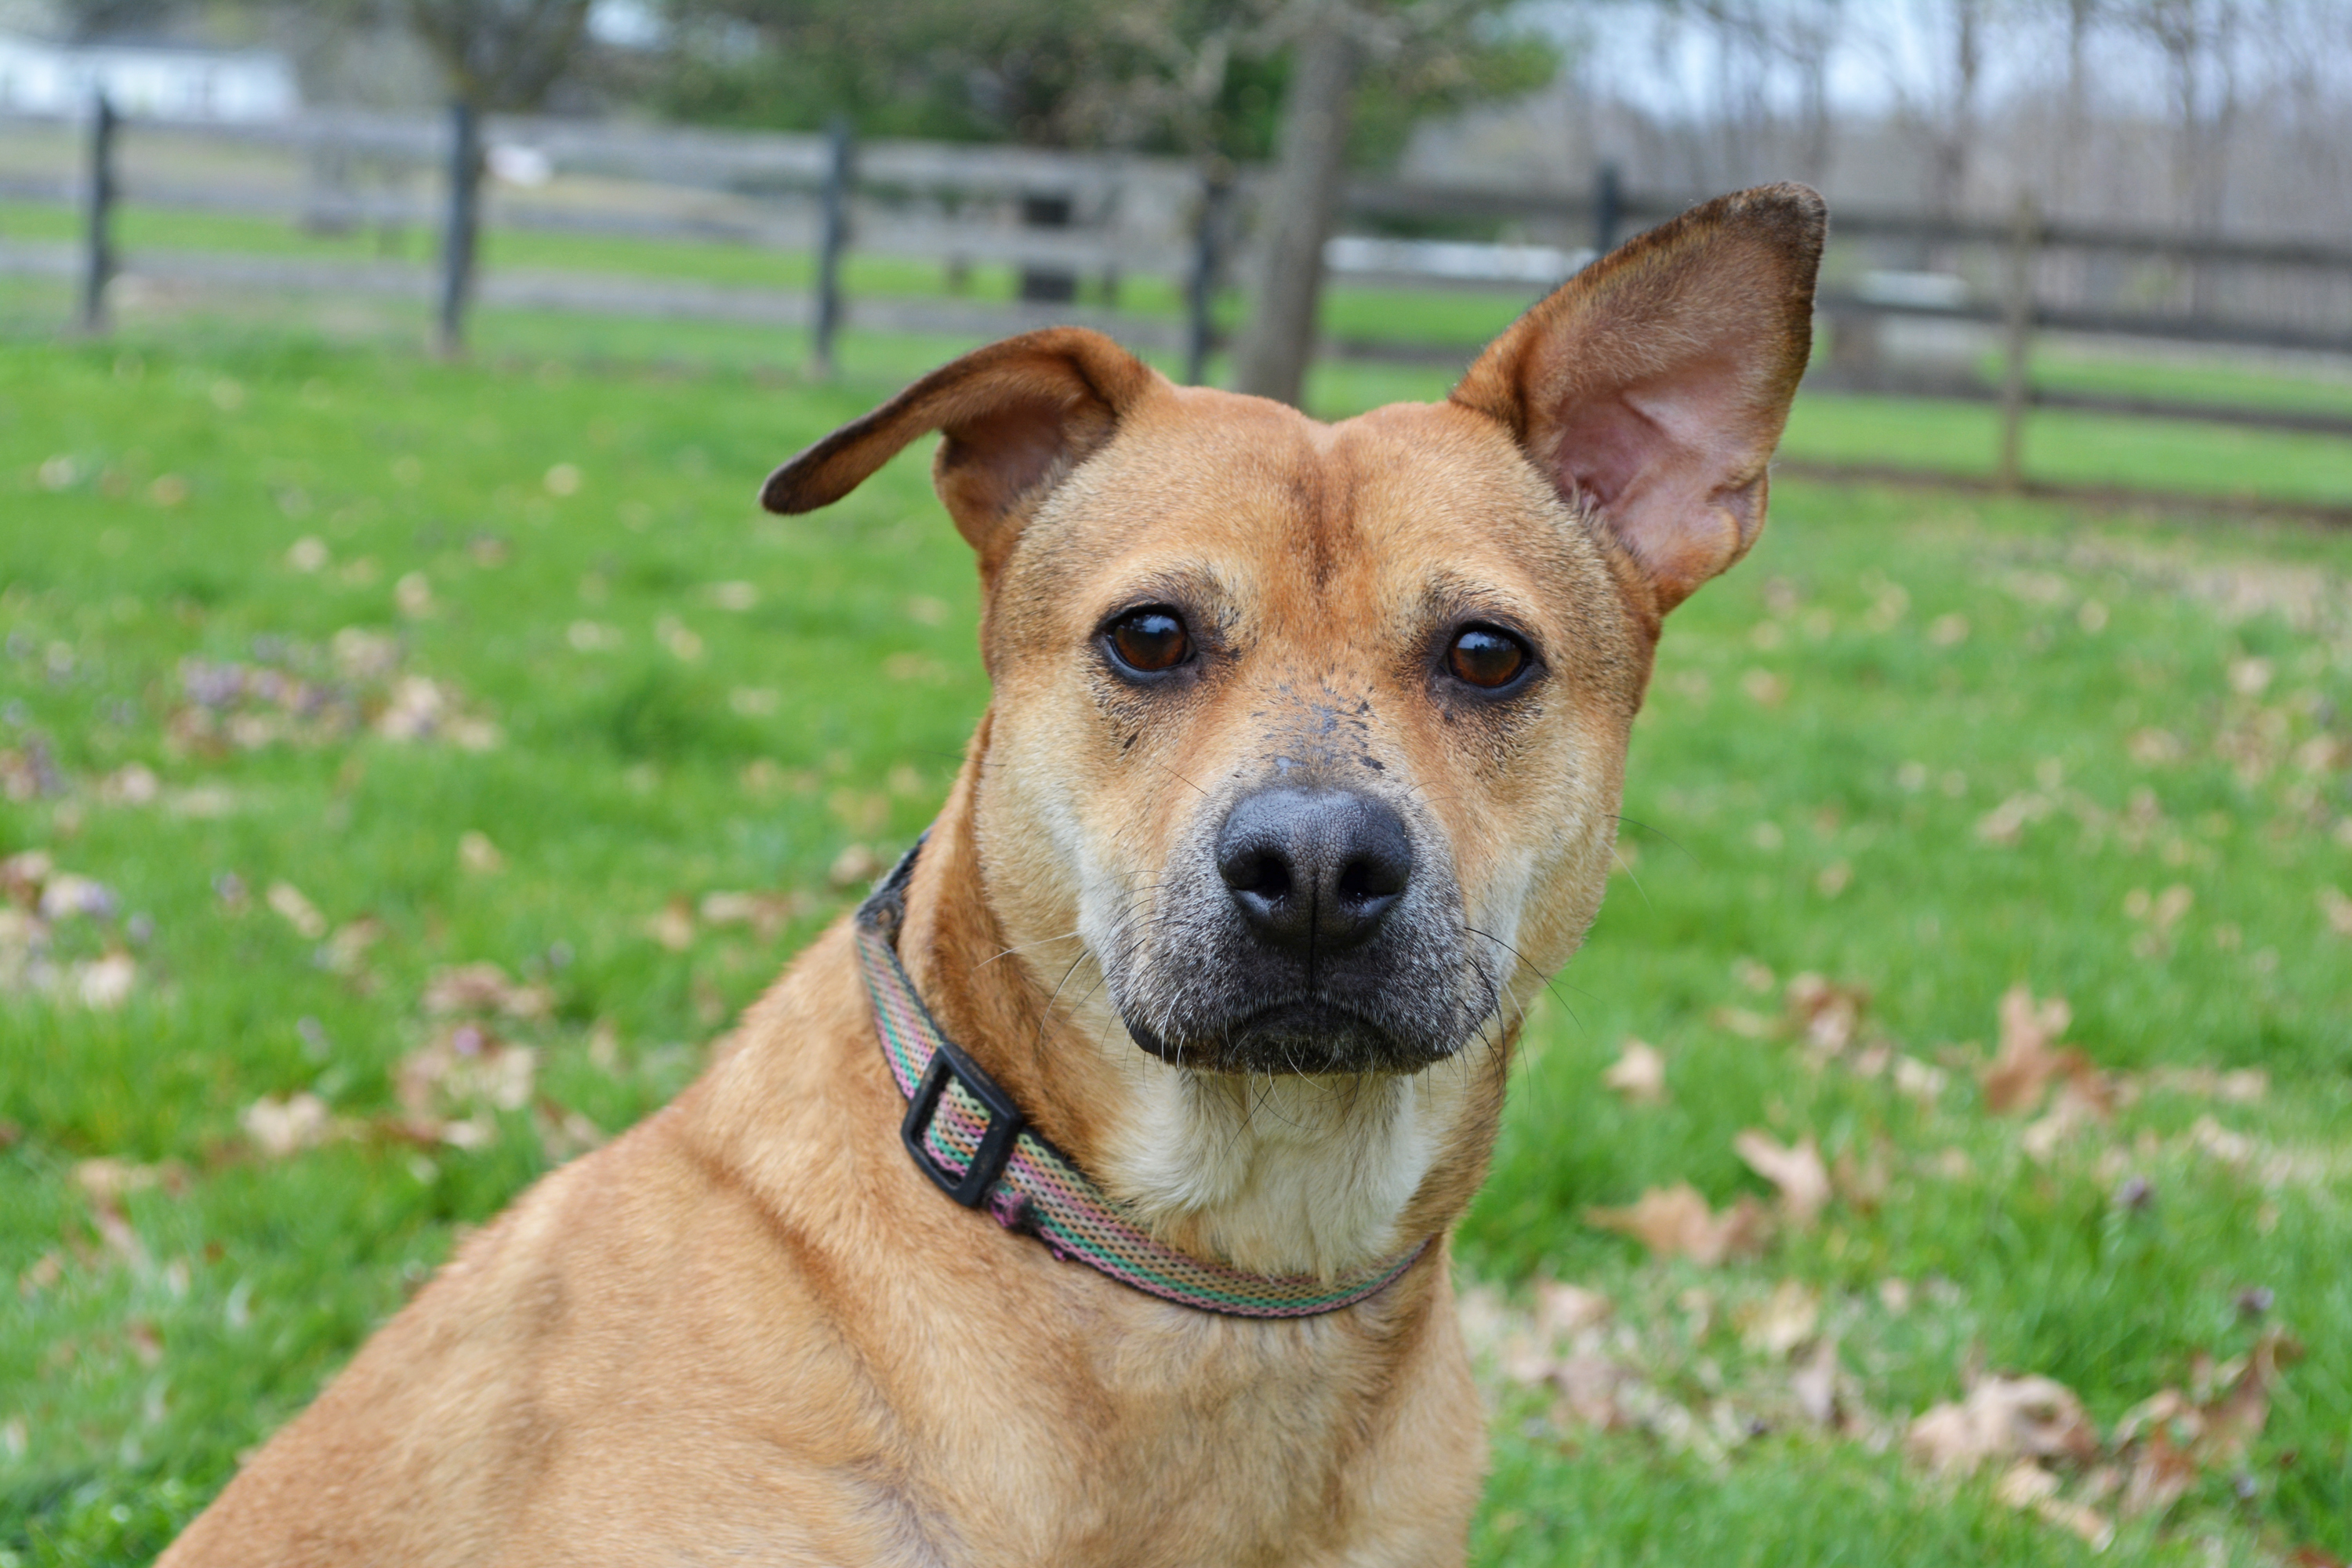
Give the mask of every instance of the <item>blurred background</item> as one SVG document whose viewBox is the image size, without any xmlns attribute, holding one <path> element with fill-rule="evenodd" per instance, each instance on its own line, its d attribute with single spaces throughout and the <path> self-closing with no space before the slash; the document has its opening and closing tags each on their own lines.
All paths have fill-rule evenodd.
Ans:
<svg viewBox="0 0 2352 1568">
<path fill-rule="evenodd" d="M 690 1082 L 734 1017 L 931 817 L 985 704 L 971 567 L 912 454 L 822 514 L 768 518 L 752 495 L 774 463 L 956 353 L 1037 324 L 1096 325 L 1176 377 L 1265 394 L 1328 417 L 1444 394 L 1482 343 L 1600 251 L 1724 189 L 1804 179 L 1832 209 L 1814 345 L 1754 555 L 1674 615 L 1632 752 L 1615 885 L 1590 942 L 1526 1017 L 1495 1169 L 1454 1253 L 1496 1454 L 1475 1563 L 2345 1563 L 2352 1543 L 2352 3 L 2330 0 L 0 0 L 0 1566 L 143 1563 L 450 1253 L 541 1173 L 621 1131 Z"/>
<path fill-rule="evenodd" d="M 242 310 L 379 336 L 413 329 L 420 302 L 443 351 L 556 332 L 583 344 L 662 342 L 664 353 L 819 373 L 879 338 L 866 363 L 894 368 L 1050 319 L 1099 323 L 1185 374 L 1337 411 L 1441 380 L 1528 300 L 1624 236 L 1722 189 L 1793 177 L 1822 188 L 1837 214 L 1815 390 L 1873 395 L 1867 427 L 1801 429 L 1791 455 L 1814 462 L 1946 468 L 2004 481 L 2194 481 L 2195 459 L 2148 471 L 2180 432 L 2112 451 L 2023 453 L 2024 410 L 2036 405 L 2272 430 L 2352 434 L 2340 373 L 2352 334 L 2352 20 L 2340 0 L 1555 0 L 1346 5 L 1295 0 L 803 4 L 749 0 L 11 1 L 0 13 L 0 268 L 12 316 L 104 321 Z M 2282 500 L 2345 500 L 2308 461 L 2284 460 L 2271 487 Z M 1896 396 L 1947 405 L 1896 413 Z"/>
</svg>

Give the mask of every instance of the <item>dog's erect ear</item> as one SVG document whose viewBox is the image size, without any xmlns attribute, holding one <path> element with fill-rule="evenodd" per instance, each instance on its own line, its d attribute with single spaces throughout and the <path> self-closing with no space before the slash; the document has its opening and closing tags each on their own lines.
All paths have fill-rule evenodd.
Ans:
<svg viewBox="0 0 2352 1568">
<path fill-rule="evenodd" d="M 933 430 L 944 433 L 934 464 L 934 485 L 962 534 L 979 554 L 983 574 L 992 575 L 1034 503 L 1079 462 L 1110 438 L 1119 416 L 1164 379 L 1108 338 L 1084 329 L 1063 327 L 1033 331 L 981 349 L 927 375 L 879 407 L 818 441 L 773 471 L 762 488 L 761 502 L 769 510 L 798 514 L 827 505 L 847 494 L 908 443 Z"/>
<path fill-rule="evenodd" d="M 1810 352 L 1812 294 L 1826 226 L 1823 199 L 1809 187 L 1786 183 L 1727 195 L 1697 207 L 1601 258 L 1531 309 L 1481 355 L 1451 395 L 1453 401 L 1501 421 L 1564 497 L 1594 511 L 1651 581 L 1661 614 L 1738 560 L 1751 546 L 1765 522 L 1768 467 Z"/>
</svg>

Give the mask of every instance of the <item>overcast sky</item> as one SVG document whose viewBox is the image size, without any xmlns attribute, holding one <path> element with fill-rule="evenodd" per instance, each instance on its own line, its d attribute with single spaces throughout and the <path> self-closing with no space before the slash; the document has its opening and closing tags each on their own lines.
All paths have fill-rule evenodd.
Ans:
<svg viewBox="0 0 2352 1568">
<path fill-rule="evenodd" d="M 1716 56 L 1709 29 L 1669 14 L 1669 8 L 1625 0 L 1526 0 L 1516 15 L 1527 24 L 1580 49 L 1583 78 L 1657 113 L 1690 115 L 1712 101 Z M 1828 89 L 1833 106 L 1842 112 L 1873 114 L 1905 104 L 1933 104 L 1949 79 L 1953 0 L 1846 0 L 1839 17 Z M 2065 68 L 2063 34 L 2052 6 L 2034 27 L 1998 27 L 1989 37 L 1979 101 L 1996 104 L 2021 91 L 2053 91 L 2062 83 Z M 2095 91 L 2108 101 L 2135 104 L 2158 114 L 2167 112 L 2164 61 L 2152 46 L 2110 28 L 2092 35 L 2087 75 Z M 2352 0 L 2318 0 L 2308 8 L 2317 15 L 2334 11 L 2346 31 Z M 1792 99 L 1797 89 L 1794 72 L 1780 71 L 1777 91 Z M 2268 41 L 2265 34 L 2250 27 L 2245 37 L 2250 49 Z M 2352 76 L 2347 50 L 2337 49 L 2338 76 Z M 1789 11 L 1820 14 L 1830 6 L 1798 3 Z M 2020 8 L 1991 7 L 1996 16 L 2017 16 Z M 2257 70 L 2242 77 L 2249 85 L 2261 79 Z"/>
</svg>

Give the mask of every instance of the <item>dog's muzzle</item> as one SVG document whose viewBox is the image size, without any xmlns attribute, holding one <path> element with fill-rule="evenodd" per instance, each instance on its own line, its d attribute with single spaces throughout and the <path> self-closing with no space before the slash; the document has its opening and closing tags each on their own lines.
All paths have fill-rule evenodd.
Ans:
<svg viewBox="0 0 2352 1568">
<path fill-rule="evenodd" d="M 1492 984 L 1481 985 L 1466 963 L 1459 894 L 1443 855 L 1417 854 L 1413 831 L 1394 805 L 1361 790 L 1287 784 L 1256 789 L 1234 803 L 1214 832 L 1203 865 L 1170 879 L 1164 899 L 1111 979 L 1128 1031 L 1146 1049 L 1172 1063 L 1202 1070 L 1307 1074 L 1416 1071 L 1457 1050 L 1491 1007 Z"/>
</svg>

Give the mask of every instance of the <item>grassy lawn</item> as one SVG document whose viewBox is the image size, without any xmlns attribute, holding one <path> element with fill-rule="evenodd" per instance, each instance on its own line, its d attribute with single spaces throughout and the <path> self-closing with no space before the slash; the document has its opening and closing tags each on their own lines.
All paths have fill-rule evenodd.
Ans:
<svg viewBox="0 0 2352 1568">
<path fill-rule="evenodd" d="M 778 521 L 751 500 L 770 465 L 884 394 L 930 346 L 851 341 L 843 385 L 793 381 L 797 345 L 728 330 L 486 316 L 477 367 L 216 321 L 63 345 L 23 331 L 43 297 L 15 291 L 0 364 L 0 1567 L 144 1562 L 475 1226 L 553 1163 L 654 1109 L 699 1070 L 708 1043 L 935 808 L 982 703 L 971 566 L 909 457 L 831 512 Z M 2326 1563 L 2352 1552 L 2352 542 L 2303 531 L 2124 525 L 2040 505 L 1948 502 L 1786 482 L 1757 553 L 1675 616 L 1633 751 L 1619 881 L 1591 943 L 1534 1012 L 1494 1175 L 1461 1239 L 1469 1314 L 1496 1411 L 1495 1477 L 1473 1542 L 1480 1563 L 2065 1563 L 2108 1529 L 2120 1561 Z M 2186 443 L 2204 482 L 2352 492 L 2341 455 Z M 2027 1375 L 2057 1383 L 1974 1467 L 1932 1464 L 1937 1405 L 1993 1407 Z M 1883 446 L 1937 411 L 1820 398 L 1800 411 L 1795 450 Z M 2053 424 L 2036 461 L 2158 465 L 2131 426 Z M 1334 368 L 1317 389 L 1331 410 L 1443 389 L 1444 376 Z M 1612 1229 L 1593 1216 L 1686 1182 L 1705 1214 Z M 488 963 L 505 977 L 470 1020 L 449 971 Z M 465 1094 L 447 1054 L 460 1038 L 506 1074 Z"/>
</svg>

